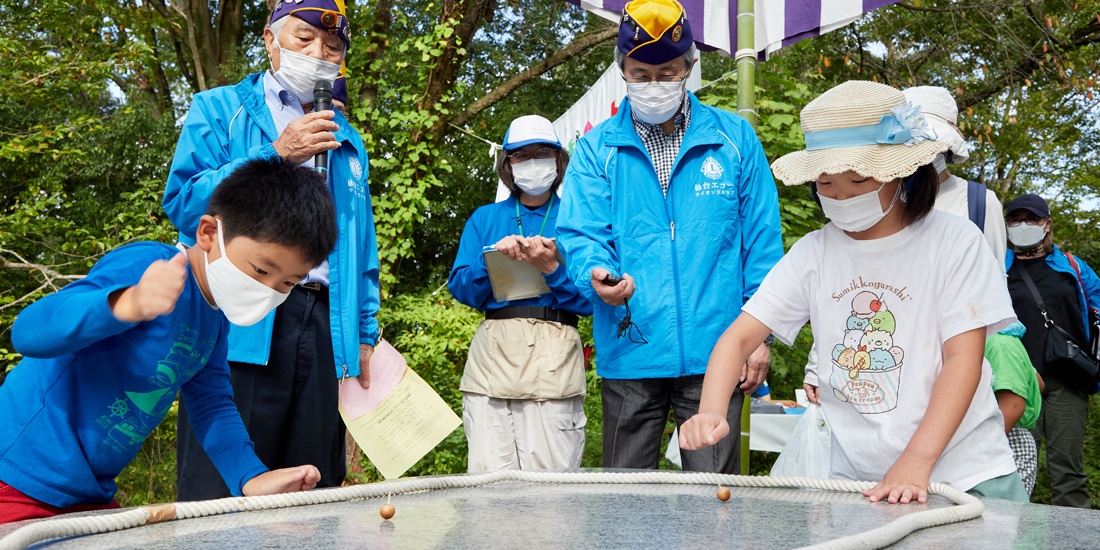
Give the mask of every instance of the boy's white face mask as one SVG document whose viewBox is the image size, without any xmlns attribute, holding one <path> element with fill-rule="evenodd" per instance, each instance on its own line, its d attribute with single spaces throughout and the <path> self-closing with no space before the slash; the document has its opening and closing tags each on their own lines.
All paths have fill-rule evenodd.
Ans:
<svg viewBox="0 0 1100 550">
<path fill-rule="evenodd" d="M 843 200 L 832 199 L 819 193 L 818 197 L 825 215 L 829 218 L 832 223 L 842 230 L 852 232 L 860 232 L 871 228 L 884 218 L 892 209 L 901 193 L 902 184 L 899 183 L 898 190 L 888 208 L 883 212 L 879 198 L 879 192 L 885 186 L 885 182 L 877 190 Z"/>
<path fill-rule="evenodd" d="M 204 259 L 206 263 L 206 279 L 217 308 L 221 310 L 231 323 L 240 326 L 250 326 L 260 321 L 269 313 L 284 302 L 289 295 L 271 288 L 254 279 L 235 266 L 227 257 L 222 228 L 218 219 L 218 240 L 221 257 L 213 262 L 209 262 L 208 255 L 204 250 Z"/>
</svg>

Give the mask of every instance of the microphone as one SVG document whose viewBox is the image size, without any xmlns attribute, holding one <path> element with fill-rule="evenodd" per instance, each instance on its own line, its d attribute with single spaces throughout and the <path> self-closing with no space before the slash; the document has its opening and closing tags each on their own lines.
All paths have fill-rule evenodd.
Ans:
<svg viewBox="0 0 1100 550">
<path fill-rule="evenodd" d="M 332 88 L 332 83 L 324 80 L 318 80 L 315 84 L 313 94 L 315 112 L 327 110 L 332 110 L 332 101 L 333 97 Z M 328 170 L 328 151 L 323 151 L 315 155 L 315 170 L 325 172 Z"/>
</svg>

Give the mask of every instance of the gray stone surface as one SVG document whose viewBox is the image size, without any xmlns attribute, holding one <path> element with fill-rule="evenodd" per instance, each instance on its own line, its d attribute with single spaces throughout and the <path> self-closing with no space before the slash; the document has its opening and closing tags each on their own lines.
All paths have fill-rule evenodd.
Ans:
<svg viewBox="0 0 1100 550">
<path fill-rule="evenodd" d="M 97 550 L 118 549 L 349 549 L 380 548 L 409 549 L 511 549 L 726 548 L 771 549 L 795 548 L 865 531 L 912 512 L 952 505 L 938 496 L 925 505 L 870 504 L 860 495 L 786 489 L 733 489 L 729 502 L 720 502 L 711 486 L 653 485 L 544 485 L 509 482 L 471 489 L 450 489 L 392 497 L 397 515 L 390 521 L 381 520 L 379 509 L 385 498 L 167 522 L 115 533 L 72 538 L 39 544 L 32 548 Z M 995 549 L 1008 548 L 1100 548 L 1100 512 L 983 499 L 986 509 L 984 517 L 964 523 L 928 529 L 910 535 L 891 548 Z M 2 525 L 0 538 L 18 526 Z"/>
</svg>

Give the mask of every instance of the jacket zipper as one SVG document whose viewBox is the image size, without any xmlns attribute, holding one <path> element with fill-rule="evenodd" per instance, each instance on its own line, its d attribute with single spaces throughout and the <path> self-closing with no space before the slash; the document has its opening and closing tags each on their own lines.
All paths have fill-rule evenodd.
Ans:
<svg viewBox="0 0 1100 550">
<path fill-rule="evenodd" d="M 668 191 L 669 194 L 666 203 L 666 211 L 670 221 L 670 243 L 673 263 L 672 270 L 674 281 L 676 304 L 677 333 L 678 339 L 678 351 L 681 359 L 680 366 L 680 377 L 685 375 L 686 358 L 684 352 L 684 346 L 683 327 L 681 294 L 677 252 L 675 242 L 675 231 L 674 198 L 670 185 Z M 670 172 L 670 180 L 671 178 L 671 173 L 675 171 L 675 163 Z"/>
</svg>

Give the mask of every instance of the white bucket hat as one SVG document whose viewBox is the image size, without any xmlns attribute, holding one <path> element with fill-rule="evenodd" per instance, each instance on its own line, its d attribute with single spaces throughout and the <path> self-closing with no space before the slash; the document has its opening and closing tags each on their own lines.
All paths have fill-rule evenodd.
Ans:
<svg viewBox="0 0 1100 550">
<path fill-rule="evenodd" d="M 526 115 L 514 119 L 511 123 L 504 139 L 503 148 L 509 151 L 531 144 L 542 143 L 552 145 L 558 148 L 563 148 L 550 120 L 538 115 Z"/>
<path fill-rule="evenodd" d="M 937 135 L 937 139 L 949 144 L 948 159 L 951 163 L 958 164 L 966 161 L 969 155 L 968 151 L 969 147 L 963 135 L 957 126 L 958 110 L 956 102 L 950 92 L 945 88 L 932 86 L 922 86 L 905 89 L 903 93 L 907 101 L 921 108 L 921 112 L 925 114 L 929 125 Z"/>
<path fill-rule="evenodd" d="M 832 88 L 806 106 L 800 116 L 807 146 L 805 150 L 784 155 L 772 164 L 773 175 L 788 185 L 797 185 L 815 180 L 823 173 L 834 174 L 852 170 L 863 176 L 884 182 L 911 175 L 921 166 L 930 164 L 938 153 L 946 151 L 948 144 L 933 140 L 925 118 L 916 107 L 907 104 L 901 91 L 886 85 L 864 81 L 849 81 Z"/>
</svg>

